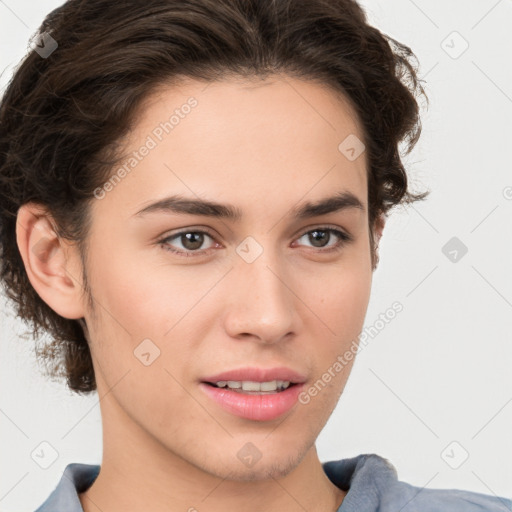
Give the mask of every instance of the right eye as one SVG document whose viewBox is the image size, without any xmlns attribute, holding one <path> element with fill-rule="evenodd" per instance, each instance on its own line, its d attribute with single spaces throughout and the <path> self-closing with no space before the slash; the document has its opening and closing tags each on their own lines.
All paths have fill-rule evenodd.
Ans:
<svg viewBox="0 0 512 512">
<path fill-rule="evenodd" d="M 188 229 L 190 230 L 183 230 L 170 236 L 168 236 L 158 242 L 162 245 L 164 249 L 180 256 L 189 257 L 203 254 L 212 247 L 201 250 L 198 249 L 204 244 L 205 236 L 211 238 L 213 241 L 213 236 L 206 231 Z M 182 249 L 173 249 L 170 242 L 177 239 L 181 243 Z"/>
</svg>

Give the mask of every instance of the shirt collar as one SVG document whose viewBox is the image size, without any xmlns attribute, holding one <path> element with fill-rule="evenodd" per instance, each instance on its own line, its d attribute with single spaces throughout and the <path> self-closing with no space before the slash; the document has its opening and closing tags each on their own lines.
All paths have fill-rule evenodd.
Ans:
<svg viewBox="0 0 512 512">
<path fill-rule="evenodd" d="M 93 483 L 100 471 L 100 465 L 94 465 L 78 463 L 69 463 L 66 467 L 57 486 L 47 499 L 35 512 L 84 512 L 79 499 L 78 494 L 88 489 Z"/>
</svg>

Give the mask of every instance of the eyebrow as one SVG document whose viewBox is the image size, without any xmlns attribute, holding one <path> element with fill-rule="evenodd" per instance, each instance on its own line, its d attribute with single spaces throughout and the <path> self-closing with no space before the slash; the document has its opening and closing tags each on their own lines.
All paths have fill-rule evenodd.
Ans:
<svg viewBox="0 0 512 512">
<path fill-rule="evenodd" d="M 142 209 L 134 214 L 133 217 L 140 218 L 148 214 L 153 213 L 187 214 L 224 219 L 234 221 L 240 221 L 243 215 L 241 210 L 236 206 L 228 204 L 223 204 L 207 200 L 186 198 L 179 195 L 173 195 L 154 202 L 146 206 Z M 364 212 L 365 208 L 361 201 L 352 193 L 347 191 L 342 191 L 335 195 L 313 202 L 308 202 L 300 204 L 291 209 L 290 215 L 297 219 L 303 219 L 327 214 L 339 211 L 351 209 L 358 209 Z"/>
</svg>

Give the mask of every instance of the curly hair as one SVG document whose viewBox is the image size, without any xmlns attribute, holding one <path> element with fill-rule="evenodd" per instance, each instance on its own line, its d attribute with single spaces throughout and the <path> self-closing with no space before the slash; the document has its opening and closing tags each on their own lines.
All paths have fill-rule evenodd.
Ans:
<svg viewBox="0 0 512 512">
<path fill-rule="evenodd" d="M 18 316 L 33 327 L 30 333 L 37 342 L 41 329 L 51 340 L 36 350 L 38 360 L 46 363 L 47 377 L 65 379 L 72 392 L 87 394 L 97 389 L 85 321 L 60 317 L 40 297 L 30 283 L 17 243 L 15 230 L 18 208 L 29 201 L 39 203 L 51 214 L 58 236 L 77 244 L 85 273 L 91 204 L 95 189 L 104 183 L 120 159 L 120 142 L 133 126 L 145 98 L 159 86 L 187 78 L 212 82 L 231 76 L 254 78 L 279 73 L 328 85 L 347 99 L 357 114 L 364 133 L 367 162 L 369 227 L 374 226 L 375 219 L 397 205 L 424 199 L 429 193 L 413 194 L 408 188 L 408 181 L 398 145 L 405 141 L 405 153 L 410 153 L 421 133 L 418 96 L 428 99 L 417 75 L 417 59 L 411 49 L 368 24 L 364 9 L 354 0 L 81 0 L 69 0 L 47 15 L 35 35 L 49 34 L 59 45 L 46 59 L 30 50 L 15 70 L 0 103 L 0 278 L 8 299 L 14 302 Z M 84 273 L 82 290 L 92 306 L 92 295 Z M 373 269 L 376 265 L 375 242 L 370 228 Z"/>
</svg>

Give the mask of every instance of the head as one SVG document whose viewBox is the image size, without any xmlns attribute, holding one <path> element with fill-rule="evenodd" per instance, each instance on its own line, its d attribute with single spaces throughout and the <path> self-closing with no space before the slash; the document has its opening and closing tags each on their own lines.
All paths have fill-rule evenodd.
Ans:
<svg viewBox="0 0 512 512">
<path fill-rule="evenodd" d="M 200 384 L 207 376 L 242 366 L 286 366 L 300 372 L 311 386 L 359 336 L 364 320 L 385 217 L 393 207 L 427 197 L 410 191 L 398 144 L 404 142 L 409 153 L 421 132 L 417 96 L 424 93 L 417 78 L 410 49 L 368 25 L 363 11 L 353 0 L 136 1 L 70 0 L 48 15 L 40 28 L 59 43 L 46 59 L 31 51 L 19 66 L 0 103 L 1 278 L 7 294 L 37 340 L 41 331 L 51 338 L 37 352 L 51 377 L 65 377 L 69 388 L 78 393 L 109 392 L 110 408 L 123 412 L 162 445 L 209 472 L 251 438 L 259 448 L 275 454 L 275 474 L 281 474 L 303 456 L 332 413 L 353 365 L 348 363 L 316 398 L 293 408 L 276 433 L 268 438 L 269 422 L 248 421 L 221 410 L 201 391 Z M 171 196 L 182 201 L 157 208 L 149 205 Z M 344 205 L 312 207 L 335 195 Z M 206 420 L 212 435 L 196 439 Z M 212 205 L 193 205 L 191 201 L 218 203 L 214 216 Z M 238 468 L 241 479 L 257 469 Z"/>
</svg>

